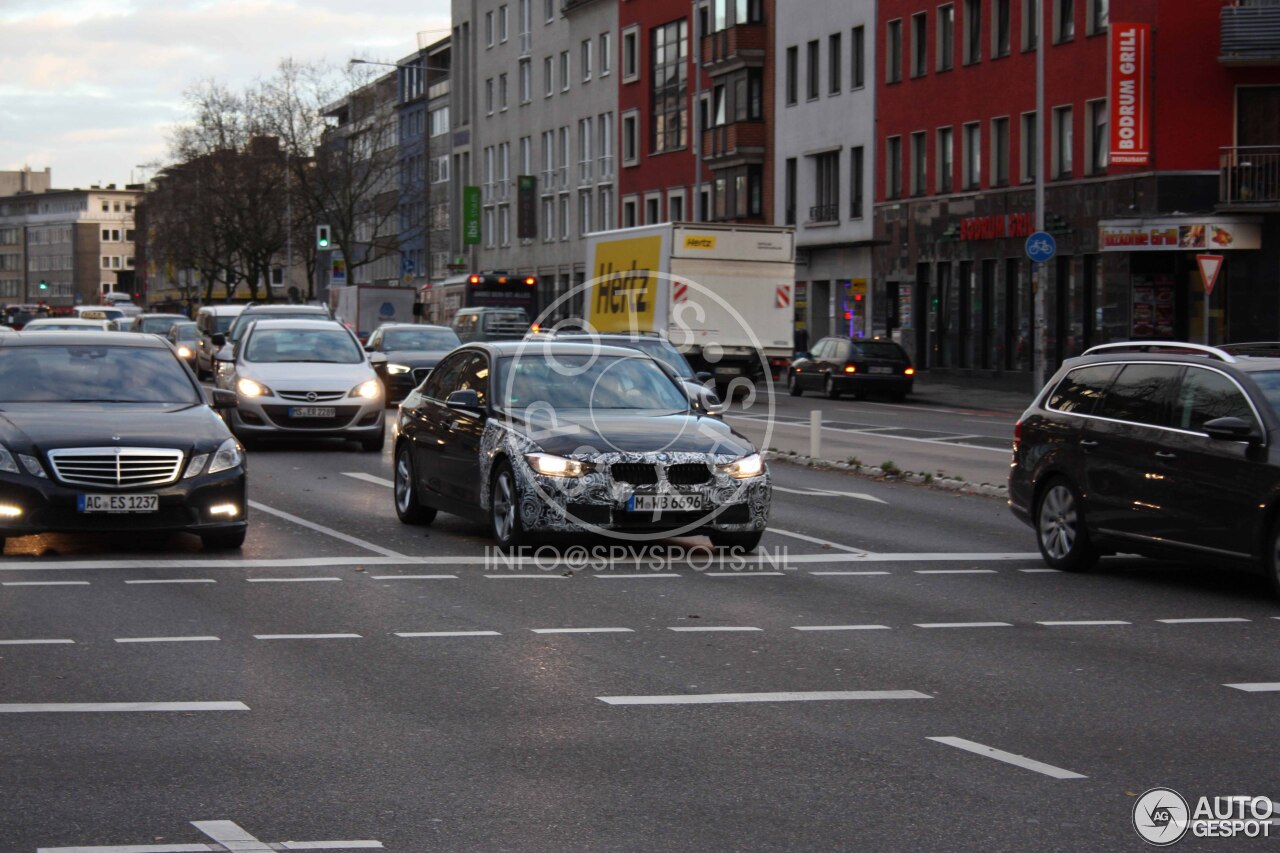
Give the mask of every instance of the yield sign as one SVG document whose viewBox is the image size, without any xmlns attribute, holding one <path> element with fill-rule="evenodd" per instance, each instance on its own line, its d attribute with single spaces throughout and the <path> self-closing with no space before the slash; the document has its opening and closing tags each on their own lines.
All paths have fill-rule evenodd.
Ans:
<svg viewBox="0 0 1280 853">
<path fill-rule="evenodd" d="M 1197 254 L 1196 258 L 1204 283 L 1206 294 L 1211 294 L 1224 258 L 1223 255 Z"/>
</svg>

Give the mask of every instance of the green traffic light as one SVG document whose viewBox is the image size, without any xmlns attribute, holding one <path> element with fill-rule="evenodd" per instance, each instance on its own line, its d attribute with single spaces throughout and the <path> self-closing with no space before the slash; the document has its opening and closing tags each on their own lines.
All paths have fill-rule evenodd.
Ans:
<svg viewBox="0 0 1280 853">
<path fill-rule="evenodd" d="M 46 281 L 42 280 L 39 282 L 38 289 L 41 290 L 48 290 L 48 285 Z"/>
</svg>

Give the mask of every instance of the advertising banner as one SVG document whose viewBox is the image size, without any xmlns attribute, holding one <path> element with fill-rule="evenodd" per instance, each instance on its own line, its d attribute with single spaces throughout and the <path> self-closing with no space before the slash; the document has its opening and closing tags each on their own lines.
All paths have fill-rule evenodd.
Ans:
<svg viewBox="0 0 1280 853">
<path fill-rule="evenodd" d="M 464 186 L 463 191 L 463 242 L 467 245 L 478 245 L 481 241 L 481 189 L 477 186 Z"/>
<path fill-rule="evenodd" d="M 1150 161 L 1151 59 L 1151 29 L 1149 24 L 1112 23 L 1110 27 L 1110 59 L 1109 66 L 1110 88 L 1109 111 L 1110 140 L 1109 163 L 1116 165 L 1148 165 Z"/>
</svg>

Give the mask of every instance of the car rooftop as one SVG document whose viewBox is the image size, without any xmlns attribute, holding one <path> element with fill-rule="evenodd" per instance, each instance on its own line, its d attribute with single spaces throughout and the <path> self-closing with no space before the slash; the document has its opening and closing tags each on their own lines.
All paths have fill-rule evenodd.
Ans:
<svg viewBox="0 0 1280 853">
<path fill-rule="evenodd" d="M 326 318 L 308 319 L 296 318 L 264 319 L 254 321 L 253 325 L 255 329 L 323 329 L 336 328 L 344 329 L 347 328 L 337 321 Z"/>
<path fill-rule="evenodd" d="M 602 345 L 552 340 L 523 340 L 488 342 L 478 342 L 465 345 L 469 347 L 485 347 L 500 355 L 535 354 L 570 355 L 589 354 L 628 357 L 636 357 L 638 351 L 631 347 Z"/>
<path fill-rule="evenodd" d="M 169 348 L 168 342 L 153 334 L 126 332 L 118 332 L 107 334 L 100 332 L 83 332 L 55 330 L 31 335 L 16 334 L 0 337 L 0 346 L 56 346 L 79 345 Z"/>
</svg>

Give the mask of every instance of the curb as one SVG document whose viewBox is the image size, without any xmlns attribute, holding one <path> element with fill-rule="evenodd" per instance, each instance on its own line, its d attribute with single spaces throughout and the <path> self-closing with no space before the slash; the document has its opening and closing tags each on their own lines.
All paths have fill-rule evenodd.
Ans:
<svg viewBox="0 0 1280 853">
<path fill-rule="evenodd" d="M 803 455 L 765 450 L 762 454 L 767 462 L 780 462 L 808 468 L 842 471 L 854 475 L 877 480 L 909 483 L 961 493 L 1004 499 L 1008 497 L 1007 486 L 987 483 L 971 483 L 957 478 L 939 477 L 930 474 L 905 471 L 887 472 L 878 466 L 852 465 L 847 462 L 813 458 Z"/>
</svg>

